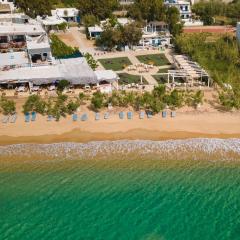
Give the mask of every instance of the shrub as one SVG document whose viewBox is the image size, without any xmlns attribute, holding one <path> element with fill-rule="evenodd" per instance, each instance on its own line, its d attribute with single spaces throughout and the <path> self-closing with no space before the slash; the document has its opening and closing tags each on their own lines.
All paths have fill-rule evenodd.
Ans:
<svg viewBox="0 0 240 240">
<path fill-rule="evenodd" d="M 173 109 L 181 107 L 183 105 L 184 101 L 183 93 L 182 92 L 175 89 L 171 93 L 166 95 L 164 99 L 166 104 L 171 108 Z"/>
<path fill-rule="evenodd" d="M 59 81 L 59 82 L 57 86 L 57 90 L 61 92 L 67 87 L 71 84 L 66 80 L 63 80 Z"/>
<path fill-rule="evenodd" d="M 88 96 L 87 96 L 83 93 L 79 93 L 79 97 L 80 105 L 81 105 L 85 103 L 85 99 L 86 101 L 88 98 Z"/>
<path fill-rule="evenodd" d="M 186 97 L 185 101 L 187 105 L 192 107 L 197 108 L 198 105 L 203 103 L 203 101 L 204 93 L 200 90 L 195 93 L 188 93 Z"/>
<path fill-rule="evenodd" d="M 97 92 L 93 94 L 91 101 L 91 108 L 96 111 L 97 111 L 104 107 L 105 105 L 105 95 L 103 94 L 99 91 L 97 91 Z"/>
<path fill-rule="evenodd" d="M 59 94 L 57 98 L 57 99 L 53 105 L 52 103 L 51 111 L 54 118 L 55 116 L 56 121 L 59 121 L 60 117 L 66 117 L 66 115 L 68 112 L 67 105 L 66 107 L 66 102 L 68 98 L 68 96 L 61 94 Z"/>
<path fill-rule="evenodd" d="M 75 101 L 75 102 L 71 100 L 72 101 L 68 102 L 67 107 L 66 105 L 68 115 L 69 114 L 73 114 L 75 111 L 76 113 L 76 111 L 80 105 L 79 101 Z"/>
<path fill-rule="evenodd" d="M 67 22 L 64 22 L 60 24 L 59 23 L 58 28 L 59 30 L 64 31 L 66 30 L 68 26 Z"/>
<path fill-rule="evenodd" d="M 3 97 L 2 98 L 0 104 L 2 111 L 4 115 L 11 115 L 15 113 L 16 111 L 16 105 L 14 101 L 13 100 L 9 100 Z"/>
<path fill-rule="evenodd" d="M 61 41 L 57 35 L 54 34 L 50 36 L 51 42 L 51 47 L 53 56 L 57 58 L 64 58 L 73 55 L 80 52 L 79 51 L 77 48 L 72 48 L 71 46 L 67 46 L 64 42 Z"/>
<path fill-rule="evenodd" d="M 46 103 L 43 99 L 42 100 L 40 96 L 36 95 L 33 95 L 29 96 L 27 100 L 23 106 L 23 112 L 25 113 L 33 111 L 37 112 L 41 114 L 45 114 L 46 107 Z"/>
</svg>

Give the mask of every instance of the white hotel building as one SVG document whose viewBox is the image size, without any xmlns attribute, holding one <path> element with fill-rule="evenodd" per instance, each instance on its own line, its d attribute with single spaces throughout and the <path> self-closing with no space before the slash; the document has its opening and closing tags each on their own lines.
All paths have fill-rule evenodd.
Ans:
<svg viewBox="0 0 240 240">
<path fill-rule="evenodd" d="M 184 24 L 184 26 L 202 26 L 203 24 L 204 23 L 198 20 L 194 20 L 192 17 L 191 4 L 192 1 L 176 0 L 165 0 L 164 3 L 167 7 L 175 7 L 179 10 L 181 19 Z"/>
</svg>

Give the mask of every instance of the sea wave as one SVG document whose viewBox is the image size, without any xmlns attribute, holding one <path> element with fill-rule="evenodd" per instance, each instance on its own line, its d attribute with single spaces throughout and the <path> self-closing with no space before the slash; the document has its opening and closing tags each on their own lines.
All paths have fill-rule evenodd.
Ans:
<svg viewBox="0 0 240 240">
<path fill-rule="evenodd" d="M 81 158 L 85 159 L 102 158 L 109 158 L 114 156 L 124 158 L 129 158 L 129 156 L 134 156 L 139 159 L 148 157 L 152 157 L 166 159 L 175 159 L 173 160 L 190 158 L 194 160 L 198 160 L 203 158 L 206 160 L 240 160 L 240 139 L 210 139 L 203 138 L 199 139 L 175 140 L 158 141 L 138 140 L 103 141 L 84 143 L 65 143 L 67 142 L 51 144 L 20 144 L 4 146 L 0 146 L 0 157 L 1 159 L 14 156 L 20 156 L 26 158 L 37 156 L 41 156 L 45 159 L 58 159 L 62 158 L 66 159 Z"/>
</svg>

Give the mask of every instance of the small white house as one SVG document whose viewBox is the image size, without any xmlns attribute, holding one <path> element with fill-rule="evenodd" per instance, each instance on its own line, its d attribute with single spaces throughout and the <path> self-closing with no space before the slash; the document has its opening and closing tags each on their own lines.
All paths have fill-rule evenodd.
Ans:
<svg viewBox="0 0 240 240">
<path fill-rule="evenodd" d="M 236 35 L 239 45 L 240 43 L 240 22 L 238 22 L 236 28 Z"/>
<path fill-rule="evenodd" d="M 119 0 L 119 4 L 122 5 L 129 5 L 134 4 L 134 0 Z"/>
<path fill-rule="evenodd" d="M 194 25 L 202 26 L 203 24 L 203 22 L 199 21 L 194 21 L 192 18 L 191 3 L 190 1 L 180 0 L 165 0 L 164 3 L 167 7 L 175 7 L 179 10 L 181 19 L 185 26 L 189 26 Z"/>
<path fill-rule="evenodd" d="M 44 16 L 42 17 L 38 16 L 37 19 L 37 21 L 41 23 L 45 29 L 47 31 L 54 30 L 58 30 L 58 26 L 64 23 L 67 23 L 65 19 L 62 18 L 57 16 Z"/>
<path fill-rule="evenodd" d="M 145 47 L 164 47 L 166 45 L 170 45 L 171 37 L 170 35 L 161 35 L 156 32 L 152 33 L 144 32 L 142 36 L 142 38 L 139 43 L 140 46 L 144 48 Z"/>
<path fill-rule="evenodd" d="M 96 26 L 88 27 L 88 31 L 90 39 L 95 39 L 99 37 L 103 31 L 103 28 L 101 26 L 95 25 Z"/>
<path fill-rule="evenodd" d="M 68 22 L 80 22 L 79 14 L 79 10 L 78 10 L 75 8 L 58 8 L 54 10 L 51 10 L 52 17 L 53 16 L 54 16 L 65 19 Z"/>
<path fill-rule="evenodd" d="M 88 27 L 88 32 L 89 36 L 91 39 L 95 39 L 99 37 L 104 30 L 104 26 L 109 23 L 109 19 L 107 19 L 105 20 L 100 22 L 100 25 L 96 25 L 94 26 Z M 127 18 L 117 18 L 117 21 L 119 25 L 124 26 L 133 22 L 134 20 Z"/>
<path fill-rule="evenodd" d="M 152 21 L 148 22 L 144 29 L 145 32 L 152 33 L 156 32 L 159 33 L 164 33 L 169 32 L 168 28 L 168 24 L 162 21 Z"/>
</svg>

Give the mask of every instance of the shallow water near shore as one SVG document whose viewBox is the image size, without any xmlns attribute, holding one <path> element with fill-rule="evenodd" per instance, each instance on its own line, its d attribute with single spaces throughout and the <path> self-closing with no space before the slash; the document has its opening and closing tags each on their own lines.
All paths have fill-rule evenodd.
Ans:
<svg viewBox="0 0 240 240">
<path fill-rule="evenodd" d="M 0 147 L 0 239 L 70 239 L 115 239 L 167 239 L 171 240 L 194 239 L 239 239 L 240 233 L 240 139 L 223 140 L 217 139 L 192 139 L 156 142 L 148 141 L 132 141 L 94 142 L 86 144 L 67 143 L 43 145 L 15 145 Z"/>
</svg>

